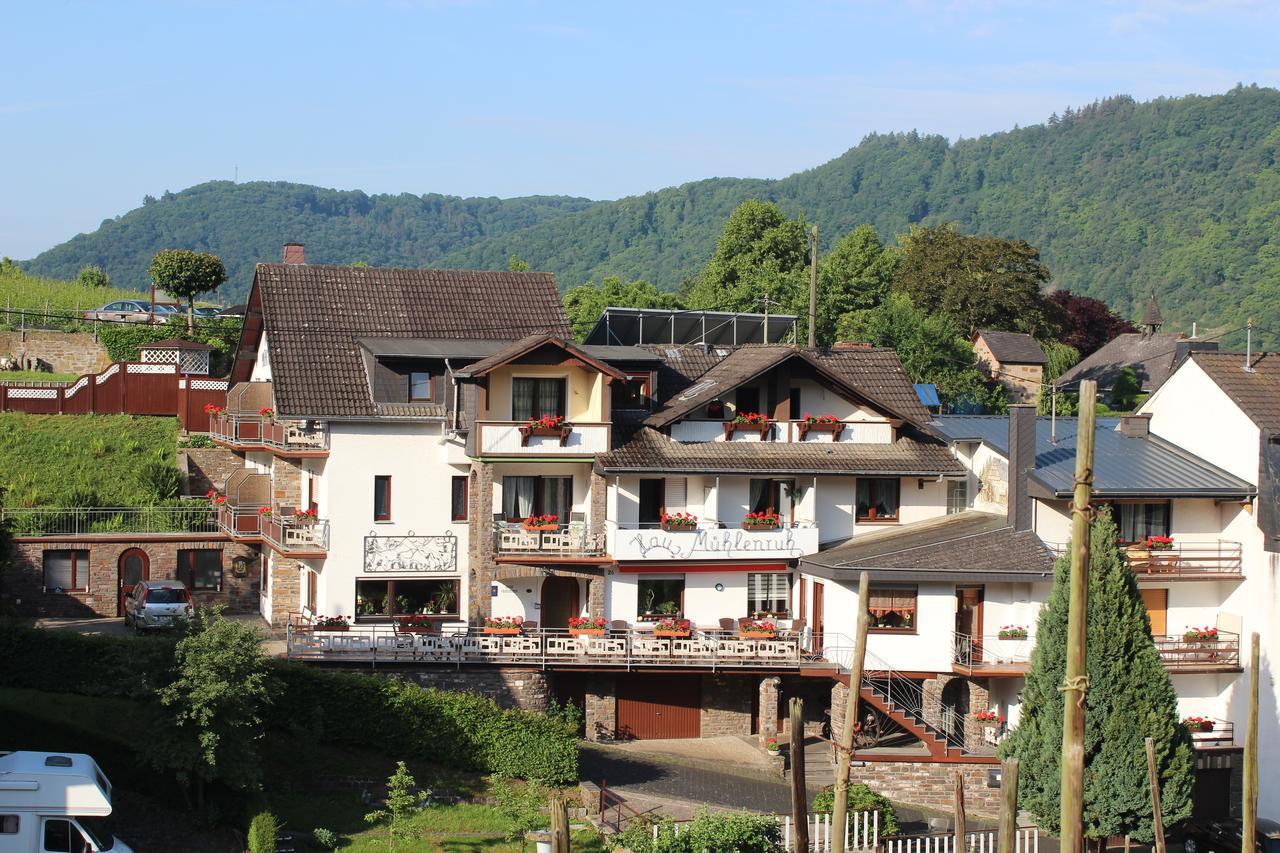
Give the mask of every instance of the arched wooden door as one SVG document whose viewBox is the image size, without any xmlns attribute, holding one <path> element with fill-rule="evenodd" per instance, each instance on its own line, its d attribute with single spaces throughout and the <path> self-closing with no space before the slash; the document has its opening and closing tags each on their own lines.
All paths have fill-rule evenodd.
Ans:
<svg viewBox="0 0 1280 853">
<path fill-rule="evenodd" d="M 118 561 L 118 615 L 123 617 L 125 593 L 129 591 L 140 581 L 149 579 L 149 558 L 146 552 L 137 548 L 130 548 L 123 552 Z"/>
<path fill-rule="evenodd" d="M 569 618 L 578 615 L 580 609 L 579 592 L 579 581 L 575 578 L 554 576 L 544 579 L 541 590 L 540 627 L 551 629 L 567 629 Z"/>
</svg>

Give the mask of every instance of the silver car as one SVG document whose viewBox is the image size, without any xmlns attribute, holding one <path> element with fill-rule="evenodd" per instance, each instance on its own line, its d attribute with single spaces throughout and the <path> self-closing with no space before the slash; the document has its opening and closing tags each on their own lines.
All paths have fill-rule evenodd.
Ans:
<svg viewBox="0 0 1280 853">
<path fill-rule="evenodd" d="M 134 322 L 147 322 L 151 316 L 150 303 L 144 300 L 121 300 L 104 305 L 99 309 L 84 311 L 84 319 L 91 320 L 123 321 Z"/>
<path fill-rule="evenodd" d="M 171 579 L 141 581 L 125 594 L 124 605 L 124 619 L 126 627 L 132 626 L 139 634 L 150 629 L 174 627 L 193 616 L 193 606 L 190 594 L 183 581 Z"/>
</svg>

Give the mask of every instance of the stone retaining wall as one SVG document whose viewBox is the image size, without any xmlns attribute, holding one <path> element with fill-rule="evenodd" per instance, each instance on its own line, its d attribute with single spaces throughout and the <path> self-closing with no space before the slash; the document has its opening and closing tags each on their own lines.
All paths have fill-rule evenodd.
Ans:
<svg viewBox="0 0 1280 853">
<path fill-rule="evenodd" d="M 855 765 L 851 770 L 851 782 L 865 784 L 896 802 L 949 812 L 954 808 L 955 775 L 958 771 L 963 777 L 966 810 L 970 815 L 998 818 L 1000 803 L 1000 787 L 987 787 L 989 770 L 998 768 L 998 764 L 964 764 L 886 761 Z"/>
<path fill-rule="evenodd" d="M 109 366 L 111 361 L 104 346 L 90 333 L 82 332 L 70 333 L 46 330 L 28 330 L 24 332 L 0 332 L 0 356 L 13 356 L 23 364 L 36 359 L 54 372 L 78 374 L 97 373 Z M 0 372 L 0 384 L 5 374 Z"/>
<path fill-rule="evenodd" d="M 230 474 L 245 467 L 244 459 L 231 450 L 220 448 L 179 448 L 178 453 L 178 468 L 185 474 L 186 494 L 203 496 L 212 488 L 222 491 Z"/>
</svg>

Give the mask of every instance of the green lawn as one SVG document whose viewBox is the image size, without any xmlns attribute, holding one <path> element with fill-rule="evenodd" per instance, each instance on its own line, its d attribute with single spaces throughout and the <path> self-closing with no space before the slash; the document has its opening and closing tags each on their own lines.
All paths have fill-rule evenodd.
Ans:
<svg viewBox="0 0 1280 853">
<path fill-rule="evenodd" d="M 0 383 L 40 381 L 45 382 L 72 382 L 79 378 L 79 374 L 36 371 L 5 371 L 0 373 Z"/>
<path fill-rule="evenodd" d="M 117 790 L 137 794 L 175 808 L 183 807 L 182 792 L 163 776 L 143 767 L 135 747 L 155 725 L 154 708 L 131 701 L 0 687 L 0 726 L 5 748 L 87 752 L 96 758 Z M 262 741 L 264 773 L 263 807 L 274 812 L 288 829 L 308 833 L 319 826 L 337 832 L 344 840 L 341 850 L 362 853 L 385 849 L 385 832 L 367 825 L 362 816 L 373 808 L 362 803 L 360 787 L 340 783 L 348 779 L 384 781 L 394 770 L 397 756 L 318 743 L 302 735 L 272 731 Z M 486 783 L 474 774 L 453 773 L 428 763 L 408 763 L 420 786 L 461 798 L 458 804 L 429 806 L 413 819 L 421 838 L 395 848 L 403 853 L 492 851 L 502 853 L 521 850 L 520 842 L 506 842 L 506 820 L 495 807 L 466 800 L 485 796 Z M 587 853 L 606 849 L 594 830 L 575 833 L 573 850 Z M 128 839 L 130 815 L 116 813 L 117 833 Z"/>
<path fill-rule="evenodd" d="M 93 492 L 99 506 L 133 506 L 151 503 L 151 492 L 138 476 L 143 461 L 160 459 L 176 465 L 177 419 L 121 415 L 36 415 L 0 412 L 0 487 L 5 490 L 5 505 L 11 508 L 42 506 L 83 505 L 81 501 L 69 502 L 76 493 Z"/>
</svg>

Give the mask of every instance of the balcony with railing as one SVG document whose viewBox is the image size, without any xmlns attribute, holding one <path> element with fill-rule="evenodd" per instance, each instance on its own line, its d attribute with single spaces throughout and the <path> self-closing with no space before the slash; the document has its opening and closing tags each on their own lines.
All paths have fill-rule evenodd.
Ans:
<svg viewBox="0 0 1280 853">
<path fill-rule="evenodd" d="M 1200 717 L 1196 728 L 1189 726 L 1193 747 L 1199 750 L 1234 749 L 1234 722 L 1227 720 Z"/>
<path fill-rule="evenodd" d="M 499 561 L 520 562 L 534 557 L 541 562 L 552 560 L 590 561 L 610 559 L 607 550 L 607 539 L 604 533 L 592 532 L 585 522 L 551 525 L 544 528 L 530 529 L 518 524 L 496 522 L 494 532 L 495 547 Z"/>
<path fill-rule="evenodd" d="M 1205 632 L 1189 630 L 1182 635 L 1155 637 L 1155 643 L 1167 670 L 1174 673 L 1242 672 L 1239 634 L 1212 629 Z"/>
<path fill-rule="evenodd" d="M 819 547 L 819 529 L 814 523 L 798 522 L 783 522 L 775 527 L 761 527 L 725 526 L 709 522 L 701 522 L 692 527 L 608 523 L 608 552 L 614 559 L 622 561 L 658 560 L 783 559 L 794 559 L 817 552 Z"/>
<path fill-rule="evenodd" d="M 737 423 L 733 421 L 689 419 L 672 424 L 671 431 L 672 440 L 687 443 L 698 443 L 718 441 L 732 442 L 823 443 L 890 444 L 894 439 L 893 425 L 887 421 L 838 421 L 834 423 L 813 423 L 802 420 L 771 420 L 766 423 Z"/>
<path fill-rule="evenodd" d="M 296 557 L 322 557 L 326 555 L 329 545 L 329 520 L 306 515 L 280 516 L 273 514 L 259 516 L 262 540 L 275 550 L 285 556 Z"/>
<path fill-rule="evenodd" d="M 319 457 L 328 455 L 328 431 L 313 422 L 293 420 L 280 420 L 256 414 L 232 414 L 224 412 L 210 416 L 210 436 L 215 442 L 239 451 L 269 451 L 278 455 L 300 457 Z"/>
<path fill-rule="evenodd" d="M 565 421 L 553 426 L 539 426 L 520 421 L 479 420 L 474 424 L 475 455 L 482 458 L 557 459 L 589 457 L 595 454 L 607 452 L 610 448 L 611 424 L 573 421 Z"/>
<path fill-rule="evenodd" d="M 14 537 L 71 537 L 118 536 L 124 534 L 165 535 L 217 534 L 220 529 L 214 508 L 203 500 L 181 501 L 167 506 L 98 508 L 6 508 L 0 515 Z"/>
<path fill-rule="evenodd" d="M 1031 650 L 1034 646 L 1034 638 L 1014 633 L 976 636 L 955 632 L 953 636 L 953 670 L 960 674 L 983 677 L 1002 676 L 1023 676 L 1029 671 Z"/>
<path fill-rule="evenodd" d="M 1183 541 L 1176 537 L 1169 548 L 1155 549 L 1139 544 L 1129 545 L 1124 549 L 1130 565 L 1140 583 L 1175 581 L 1235 580 L 1242 579 L 1242 543 L 1225 540 Z M 1055 542 L 1046 544 L 1058 557 L 1069 552 L 1068 543 Z"/>
</svg>

